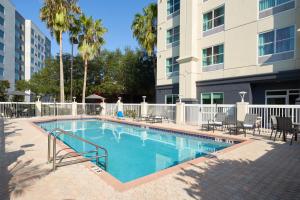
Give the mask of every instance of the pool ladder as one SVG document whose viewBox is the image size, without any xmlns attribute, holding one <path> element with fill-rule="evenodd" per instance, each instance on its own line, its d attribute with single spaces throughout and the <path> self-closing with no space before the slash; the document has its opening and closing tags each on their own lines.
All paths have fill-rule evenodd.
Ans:
<svg viewBox="0 0 300 200">
<path fill-rule="evenodd" d="M 108 164 L 108 153 L 107 149 L 103 147 L 86 140 L 76 135 L 71 132 L 65 131 L 59 128 L 54 129 L 48 133 L 48 163 L 53 163 L 53 170 L 56 170 L 57 167 L 62 166 L 78 163 L 95 160 L 97 166 L 102 167 L 106 170 L 107 170 Z M 70 148 L 65 148 L 58 151 L 55 150 L 57 150 L 56 146 L 57 142 L 57 140 L 60 135 L 66 135 L 73 138 L 81 141 L 87 144 L 91 145 L 95 147 L 95 150 L 84 152 L 76 152 L 74 151 Z M 90 154 L 95 152 L 95 156 L 89 157 L 84 157 L 84 155 Z M 100 158 L 104 158 L 105 160 L 104 164 L 102 164 L 99 160 Z M 77 158 L 79 159 L 74 159 L 67 161 L 62 162 L 64 161 L 62 160 L 69 159 L 72 158 Z M 51 155 L 51 147 L 52 139 L 53 137 L 52 154 L 52 158 Z M 70 150 L 72 150 L 64 154 L 60 155 L 62 152 Z M 102 150 L 103 154 L 99 155 L 99 150 Z"/>
</svg>

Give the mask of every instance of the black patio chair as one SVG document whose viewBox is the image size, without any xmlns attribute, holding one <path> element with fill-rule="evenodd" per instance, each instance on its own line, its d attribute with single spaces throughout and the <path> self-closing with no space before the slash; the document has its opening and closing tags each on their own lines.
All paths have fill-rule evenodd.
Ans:
<svg viewBox="0 0 300 200">
<path fill-rule="evenodd" d="M 276 116 L 271 116 L 271 131 L 270 138 L 271 140 L 274 131 L 275 131 L 275 135 L 274 140 L 275 140 L 277 132 L 278 126 Z"/>
<path fill-rule="evenodd" d="M 236 125 L 229 129 L 231 135 L 231 131 L 234 130 L 235 130 L 237 134 L 238 130 L 242 129 L 246 138 L 247 130 L 253 130 L 253 136 L 255 133 L 255 129 L 257 128 L 260 135 L 260 125 L 258 124 L 257 123 L 258 116 L 254 114 L 246 114 L 244 121 L 237 121 Z"/>
<path fill-rule="evenodd" d="M 224 126 L 226 121 L 226 117 L 227 117 L 226 113 L 221 112 L 217 113 L 216 113 L 214 118 L 213 120 L 209 120 L 208 123 L 208 129 L 209 131 L 211 125 L 213 129 L 213 133 L 215 129 L 217 127 L 222 127 L 223 130 L 224 128 Z"/>
<path fill-rule="evenodd" d="M 283 134 L 283 138 L 285 142 L 286 140 L 286 135 L 288 134 L 292 134 L 292 139 L 291 137 L 290 145 L 292 145 L 292 140 L 293 142 L 294 137 L 296 137 L 297 131 L 293 126 L 292 119 L 289 117 L 276 117 L 277 123 L 277 131 Z M 277 133 L 275 136 L 274 141 L 275 141 Z"/>
</svg>

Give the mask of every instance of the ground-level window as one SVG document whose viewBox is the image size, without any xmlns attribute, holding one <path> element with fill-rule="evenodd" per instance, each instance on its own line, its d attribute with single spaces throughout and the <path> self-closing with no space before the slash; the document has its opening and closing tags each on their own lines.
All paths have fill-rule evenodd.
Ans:
<svg viewBox="0 0 300 200">
<path fill-rule="evenodd" d="M 3 77 L 4 75 L 4 69 L 2 68 L 0 68 L 0 77 Z"/>
<path fill-rule="evenodd" d="M 165 103 L 168 104 L 175 104 L 177 101 L 179 97 L 179 95 L 177 94 L 167 94 L 169 95 L 165 95 Z"/>
<path fill-rule="evenodd" d="M 265 94 L 265 104 L 272 105 L 294 105 L 296 101 L 297 98 L 300 97 L 300 89 L 292 89 L 288 90 L 267 90 Z"/>
<path fill-rule="evenodd" d="M 272 54 L 285 52 L 292 51 L 294 50 L 295 38 L 295 30 L 294 26 L 274 30 L 262 33 L 259 34 L 259 56 L 271 55 Z"/>
<path fill-rule="evenodd" d="M 216 92 L 212 93 L 201 93 L 201 103 L 204 104 L 223 104 L 224 102 L 224 93 L 220 92 Z"/>
<path fill-rule="evenodd" d="M 214 46 L 204 49 L 203 50 L 203 55 L 202 57 L 203 61 L 202 63 L 203 67 L 212 65 L 216 64 L 220 64 L 224 63 L 224 45 L 222 44 Z"/>
</svg>

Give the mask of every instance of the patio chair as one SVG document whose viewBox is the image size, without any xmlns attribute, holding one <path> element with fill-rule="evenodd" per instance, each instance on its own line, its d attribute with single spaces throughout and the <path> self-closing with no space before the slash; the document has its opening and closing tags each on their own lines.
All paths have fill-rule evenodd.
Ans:
<svg viewBox="0 0 300 200">
<path fill-rule="evenodd" d="M 246 114 L 244 121 L 237 121 L 236 125 L 232 128 L 230 128 L 230 135 L 234 128 L 237 134 L 238 130 L 242 129 L 246 138 L 247 130 L 253 130 L 253 136 L 255 133 L 255 129 L 257 128 L 260 134 L 260 127 L 257 123 L 258 116 L 254 114 Z"/>
<path fill-rule="evenodd" d="M 274 140 L 275 140 L 277 134 L 277 130 L 278 128 L 276 116 L 271 116 L 271 131 L 270 138 L 271 140 L 274 131 L 275 131 L 275 135 Z"/>
<path fill-rule="evenodd" d="M 220 113 L 216 113 L 215 116 L 214 120 L 208 121 L 208 129 L 209 131 L 211 125 L 213 128 L 213 133 L 215 129 L 215 127 L 220 126 L 218 127 L 222 127 L 223 130 L 224 127 L 223 126 L 225 125 L 226 117 L 227 117 L 226 113 L 218 112 Z"/>
<path fill-rule="evenodd" d="M 286 141 L 286 134 L 292 134 L 292 139 L 291 137 L 290 145 L 292 145 L 292 140 L 293 142 L 294 137 L 296 137 L 297 131 L 293 126 L 292 119 L 289 117 L 276 117 L 277 123 L 278 124 L 277 128 L 278 132 L 282 133 L 284 141 Z M 274 141 L 275 141 L 277 133 L 275 136 Z"/>
</svg>

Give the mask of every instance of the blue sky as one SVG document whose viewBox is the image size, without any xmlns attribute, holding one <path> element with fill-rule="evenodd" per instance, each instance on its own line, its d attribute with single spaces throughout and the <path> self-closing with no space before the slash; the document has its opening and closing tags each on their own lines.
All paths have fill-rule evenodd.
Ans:
<svg viewBox="0 0 300 200">
<path fill-rule="evenodd" d="M 138 46 L 135 40 L 132 35 L 130 27 L 134 16 L 137 12 L 141 12 L 143 7 L 147 5 L 152 2 L 156 2 L 156 0 L 79 0 L 79 4 L 84 13 L 89 16 L 93 16 L 94 19 L 102 19 L 104 25 L 108 30 L 105 36 L 106 43 L 104 48 L 111 50 L 118 48 L 125 49 L 123 48 L 129 46 L 133 48 Z M 59 47 L 55 40 L 51 38 L 50 33 L 44 24 L 39 18 L 39 10 L 42 5 L 43 0 L 11 0 L 17 9 L 26 19 L 30 19 L 51 39 L 52 43 L 52 56 L 59 52 Z M 66 34 L 64 37 L 64 52 L 70 52 L 70 46 Z"/>
</svg>

